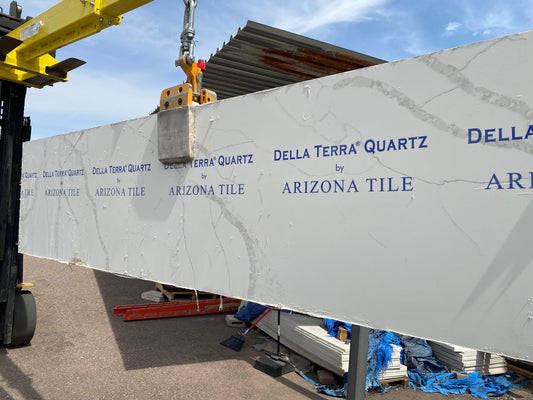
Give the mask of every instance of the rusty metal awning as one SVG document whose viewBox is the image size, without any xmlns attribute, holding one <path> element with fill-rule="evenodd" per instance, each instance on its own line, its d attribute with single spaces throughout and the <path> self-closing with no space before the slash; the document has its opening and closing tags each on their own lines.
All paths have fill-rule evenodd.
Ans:
<svg viewBox="0 0 533 400">
<path fill-rule="evenodd" d="M 218 99 L 223 99 L 329 75 L 383 63 L 383 60 L 352 51 L 329 44 L 248 20 L 246 27 L 242 28 L 211 56 L 207 63 L 207 68 L 203 76 L 203 87 L 213 90 L 217 93 Z"/>
</svg>

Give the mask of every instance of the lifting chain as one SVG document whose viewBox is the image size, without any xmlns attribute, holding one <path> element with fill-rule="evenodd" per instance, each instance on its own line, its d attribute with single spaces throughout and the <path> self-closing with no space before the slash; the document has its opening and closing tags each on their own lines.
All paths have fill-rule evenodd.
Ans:
<svg viewBox="0 0 533 400">
<path fill-rule="evenodd" d="M 186 60 L 187 64 L 191 65 L 195 62 L 194 53 L 194 42 L 193 40 L 195 35 L 194 24 L 194 17 L 195 9 L 197 4 L 197 0 L 183 0 L 186 8 L 185 10 L 183 26 L 183 31 L 180 37 L 181 41 L 180 53 L 180 57 L 184 55 Z"/>
</svg>

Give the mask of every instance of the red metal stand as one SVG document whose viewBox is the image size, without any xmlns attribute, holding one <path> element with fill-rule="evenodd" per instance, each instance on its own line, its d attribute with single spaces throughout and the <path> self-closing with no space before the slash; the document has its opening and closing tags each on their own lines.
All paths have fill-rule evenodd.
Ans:
<svg viewBox="0 0 533 400">
<path fill-rule="evenodd" d="M 113 315 L 117 316 L 122 315 L 125 321 L 184 316 L 236 311 L 239 307 L 241 301 L 237 299 L 227 298 L 221 299 L 204 299 L 188 301 L 179 301 L 167 303 L 159 303 L 139 304 L 116 306 L 113 310 Z"/>
</svg>

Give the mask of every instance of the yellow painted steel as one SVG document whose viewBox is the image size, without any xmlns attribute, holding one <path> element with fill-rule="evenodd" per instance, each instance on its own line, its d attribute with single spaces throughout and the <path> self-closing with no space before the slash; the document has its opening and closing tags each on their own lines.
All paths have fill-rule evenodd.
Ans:
<svg viewBox="0 0 533 400">
<path fill-rule="evenodd" d="M 32 283 L 18 283 L 16 287 L 16 289 L 23 289 L 30 288 L 36 286 Z"/>
<path fill-rule="evenodd" d="M 190 105 L 194 103 L 203 104 L 216 101 L 216 93 L 210 90 L 201 88 L 200 83 L 202 78 L 203 70 L 199 67 L 197 62 L 195 61 L 191 64 L 187 63 L 186 55 L 182 54 L 176 62 L 177 65 L 181 67 L 187 77 L 187 82 L 183 84 L 163 90 L 160 97 L 160 110 L 163 111 Z"/>
<path fill-rule="evenodd" d="M 203 72 L 198 66 L 198 64 L 195 60 L 192 64 L 188 64 L 186 60 L 186 55 L 181 55 L 176 62 L 182 69 L 185 73 L 187 77 L 187 81 L 192 87 L 192 92 L 199 93 L 199 85 L 200 77 Z"/>
<path fill-rule="evenodd" d="M 7 36 L 22 40 L 22 44 L 7 54 L 4 61 L 0 61 L 0 78 L 29 86 L 40 87 L 67 80 L 67 73 L 60 76 L 47 73 L 46 68 L 56 65 L 58 61 L 47 53 L 97 33 L 108 27 L 120 24 L 123 14 L 150 2 L 154 0 L 63 0 L 57 4 L 11 32 Z M 42 84 L 25 81 L 34 77 L 48 78 L 42 80 L 47 82 Z"/>
</svg>

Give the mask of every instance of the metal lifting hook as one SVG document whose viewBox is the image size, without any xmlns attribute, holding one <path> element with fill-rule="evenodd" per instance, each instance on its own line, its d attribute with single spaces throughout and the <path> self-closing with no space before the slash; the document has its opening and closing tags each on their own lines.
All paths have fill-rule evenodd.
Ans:
<svg viewBox="0 0 533 400">
<path fill-rule="evenodd" d="M 181 41 L 180 53 L 180 57 L 184 55 L 186 60 L 187 64 L 191 65 L 195 62 L 194 53 L 194 44 L 193 40 L 195 35 L 194 24 L 194 17 L 195 9 L 197 5 L 197 0 L 183 0 L 186 8 L 185 10 L 183 26 L 183 31 L 180 37 Z"/>
<path fill-rule="evenodd" d="M 160 99 L 160 110 L 163 111 L 185 106 L 189 106 L 194 103 L 203 104 L 216 101 L 216 92 L 203 88 L 202 85 L 203 72 L 206 67 L 204 60 L 195 61 L 194 52 L 194 44 L 193 40 L 195 35 L 194 24 L 194 15 L 197 4 L 197 0 L 183 0 L 185 8 L 183 31 L 180 37 L 181 39 L 180 56 L 175 62 L 176 67 L 180 67 L 187 76 L 187 81 L 180 85 L 163 90 Z"/>
</svg>

